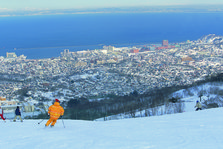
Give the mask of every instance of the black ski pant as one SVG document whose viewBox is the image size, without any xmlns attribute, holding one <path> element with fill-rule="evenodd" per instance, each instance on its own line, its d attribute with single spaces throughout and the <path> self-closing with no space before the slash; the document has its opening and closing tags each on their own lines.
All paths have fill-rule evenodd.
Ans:
<svg viewBox="0 0 223 149">
<path fill-rule="evenodd" d="M 196 111 L 201 110 L 203 110 L 201 108 L 197 108 Z"/>
</svg>

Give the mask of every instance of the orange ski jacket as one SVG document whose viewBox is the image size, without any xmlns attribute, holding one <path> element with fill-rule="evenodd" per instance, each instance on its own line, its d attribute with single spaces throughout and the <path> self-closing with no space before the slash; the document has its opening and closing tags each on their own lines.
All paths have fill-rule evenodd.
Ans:
<svg viewBox="0 0 223 149">
<path fill-rule="evenodd" d="M 55 102 L 54 104 L 49 107 L 48 112 L 50 114 L 50 118 L 58 119 L 58 118 L 64 114 L 64 110 L 63 107 L 61 107 L 59 102 Z"/>
</svg>

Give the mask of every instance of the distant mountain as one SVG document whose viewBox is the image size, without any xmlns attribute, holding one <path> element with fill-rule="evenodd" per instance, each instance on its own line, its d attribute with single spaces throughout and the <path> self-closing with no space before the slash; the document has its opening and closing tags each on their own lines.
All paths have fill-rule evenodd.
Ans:
<svg viewBox="0 0 223 149">
<path fill-rule="evenodd" d="M 118 7 L 98 8 L 83 9 L 75 8 L 75 7 L 71 9 L 42 9 L 38 10 L 34 9 L 16 10 L 5 10 L 0 11 L 0 17 L 13 16 L 23 16 L 42 15 L 53 15 L 78 14 L 82 14 L 101 13 L 162 13 L 160 12 L 167 13 L 208 13 L 206 12 L 215 13 L 222 13 L 223 11 L 223 5 L 171 5 L 167 6 L 165 5 L 161 5 L 159 6 L 148 6 L 128 7 Z"/>
</svg>

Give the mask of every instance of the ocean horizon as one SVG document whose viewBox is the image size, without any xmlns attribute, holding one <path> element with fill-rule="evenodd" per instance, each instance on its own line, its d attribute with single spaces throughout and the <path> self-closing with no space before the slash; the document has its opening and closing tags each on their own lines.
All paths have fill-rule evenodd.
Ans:
<svg viewBox="0 0 223 149">
<path fill-rule="evenodd" d="M 6 56 L 6 52 L 15 52 L 18 56 L 24 54 L 29 59 L 38 59 L 55 57 L 59 57 L 61 52 L 65 49 L 69 49 L 70 51 L 91 50 L 103 48 L 103 45 L 111 45 L 116 47 L 153 44 L 161 44 L 162 40 L 167 40 L 171 43 L 183 42 L 189 40 L 196 40 L 202 37 L 202 36 L 210 34 L 223 35 L 222 25 L 223 27 L 223 13 L 126 13 L 114 14 L 84 14 L 62 15 L 25 16 L 5 17 L 0 17 L 0 28 L 1 32 L 0 37 L 0 56 Z"/>
</svg>

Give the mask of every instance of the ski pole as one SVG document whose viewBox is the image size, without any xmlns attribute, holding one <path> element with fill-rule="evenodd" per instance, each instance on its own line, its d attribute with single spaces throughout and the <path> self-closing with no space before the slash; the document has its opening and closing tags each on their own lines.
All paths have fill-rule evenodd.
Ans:
<svg viewBox="0 0 223 149">
<path fill-rule="evenodd" d="M 43 118 L 39 123 L 38 121 L 38 124 L 42 123 L 44 120 Z"/>
<path fill-rule="evenodd" d="M 65 128 L 64 122 L 63 119 L 61 119 L 64 127 Z"/>
</svg>

